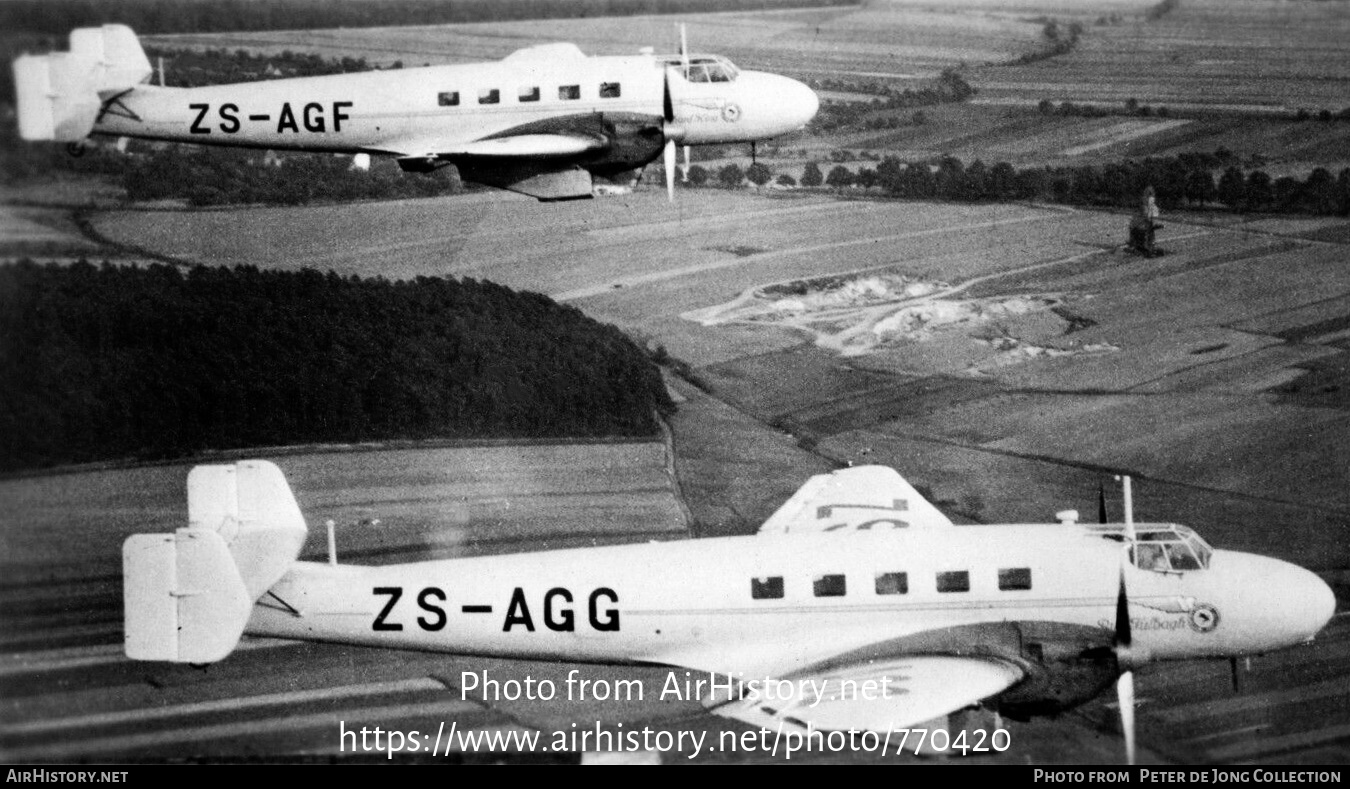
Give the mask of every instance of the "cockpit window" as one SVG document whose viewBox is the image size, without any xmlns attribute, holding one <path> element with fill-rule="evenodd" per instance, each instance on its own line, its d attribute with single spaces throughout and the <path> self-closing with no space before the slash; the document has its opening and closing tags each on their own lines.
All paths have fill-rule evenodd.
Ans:
<svg viewBox="0 0 1350 789">
<path fill-rule="evenodd" d="M 1155 528 L 1138 530 L 1135 539 L 1135 544 L 1131 551 L 1131 559 L 1139 569 L 1161 572 L 1181 572 L 1208 569 L 1213 550 L 1192 530 L 1184 526 L 1172 525 L 1163 529 Z"/>
<path fill-rule="evenodd" d="M 691 83 L 734 82 L 740 71 L 729 61 L 719 56 L 689 56 L 688 61 L 688 67 L 684 66 L 684 60 L 678 57 L 669 58 L 665 59 L 666 66 L 673 66 L 681 70 L 686 80 Z"/>
</svg>

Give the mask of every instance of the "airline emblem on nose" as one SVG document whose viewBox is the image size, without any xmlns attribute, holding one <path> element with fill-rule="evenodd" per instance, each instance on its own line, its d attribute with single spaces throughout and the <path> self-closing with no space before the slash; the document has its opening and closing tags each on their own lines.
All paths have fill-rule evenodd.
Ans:
<svg viewBox="0 0 1350 789">
<path fill-rule="evenodd" d="M 1215 607 L 1209 604 L 1200 604 L 1191 610 L 1189 617 L 1190 625 L 1196 632 L 1205 633 L 1213 631 L 1218 625 L 1220 618 L 1219 613 Z"/>
<path fill-rule="evenodd" d="M 724 120 L 730 123 L 734 123 L 740 120 L 741 113 L 741 109 L 737 103 L 727 103 L 723 108 L 721 113 Z"/>
</svg>

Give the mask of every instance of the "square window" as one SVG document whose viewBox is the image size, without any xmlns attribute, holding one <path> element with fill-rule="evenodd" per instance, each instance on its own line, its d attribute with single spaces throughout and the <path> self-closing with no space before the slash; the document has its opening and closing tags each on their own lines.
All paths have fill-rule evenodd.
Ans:
<svg viewBox="0 0 1350 789">
<path fill-rule="evenodd" d="M 753 599 L 778 599 L 784 596 L 783 578 L 778 576 L 758 578 L 751 578 L 751 590 Z"/>
<path fill-rule="evenodd" d="M 600 84 L 599 98 L 616 98 L 620 97 L 621 93 L 620 83 L 616 82 L 605 82 Z"/>
<path fill-rule="evenodd" d="M 486 89 L 478 91 L 478 104 L 496 104 L 500 103 L 500 91 L 497 89 Z"/>
<path fill-rule="evenodd" d="M 937 591 L 942 593 L 953 592 L 968 592 L 970 588 L 969 577 L 968 571 L 949 571 L 937 573 Z"/>
<path fill-rule="evenodd" d="M 1031 590 L 1031 570 L 1027 568 L 1009 568 L 999 570 L 998 579 L 1000 590 Z"/>
<path fill-rule="evenodd" d="M 558 88 L 558 98 L 562 100 L 575 100 L 580 99 L 580 85 L 565 85 Z"/>
<path fill-rule="evenodd" d="M 841 574 L 831 574 L 816 577 L 813 581 L 813 594 L 817 597 L 844 597 L 846 593 L 845 575 Z"/>
<path fill-rule="evenodd" d="M 456 91 L 449 91 L 447 92 L 442 92 L 438 94 L 438 106 L 455 106 L 459 105 L 459 93 Z"/>
<path fill-rule="evenodd" d="M 893 595 L 908 594 L 907 573 L 903 572 L 878 573 L 875 578 L 875 594 L 880 595 Z"/>
<path fill-rule="evenodd" d="M 518 89 L 518 102 L 535 102 L 540 100 L 540 88 L 536 86 L 532 87 L 522 87 Z"/>
</svg>

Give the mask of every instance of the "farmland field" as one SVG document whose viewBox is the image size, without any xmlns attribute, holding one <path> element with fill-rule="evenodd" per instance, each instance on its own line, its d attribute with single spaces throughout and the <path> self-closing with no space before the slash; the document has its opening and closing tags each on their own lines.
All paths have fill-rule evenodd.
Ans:
<svg viewBox="0 0 1350 789">
<path fill-rule="evenodd" d="M 1122 512 L 1112 473 L 1132 473 L 1141 518 L 1188 523 L 1219 547 L 1252 550 L 1305 564 L 1334 585 L 1343 610 L 1350 585 L 1350 269 L 1350 220 L 1341 217 L 1249 216 L 1203 211 L 1165 214 L 1158 258 L 1125 253 L 1126 215 L 1043 205 L 900 202 L 859 194 L 679 189 L 675 203 L 647 184 L 629 194 L 548 206 L 505 193 L 358 204 L 192 211 L 127 205 L 88 213 L 93 229 L 110 240 L 190 263 L 332 270 L 347 276 L 469 276 L 550 295 L 666 351 L 688 368 L 672 430 L 675 468 L 689 516 L 672 496 L 664 450 L 652 444 L 604 446 L 582 460 L 559 448 L 430 450 L 431 455 L 356 453 L 293 461 L 304 508 L 340 515 L 339 552 L 369 562 L 645 537 L 750 533 L 806 476 L 845 463 L 891 464 L 959 522 L 1045 521 L 1070 506 L 1090 518 L 1104 489 L 1111 518 Z M 925 108 L 926 123 L 791 140 L 773 167 L 785 173 L 841 148 L 920 159 L 946 155 L 1027 165 L 1081 163 L 1225 148 L 1274 175 L 1350 165 L 1350 122 L 1281 118 L 1294 109 L 1343 109 L 1350 37 L 1343 3 L 1186 0 L 1158 20 L 1143 19 L 1152 2 L 957 2 L 940 8 L 915 0 L 844 9 L 688 16 L 693 49 L 725 53 L 741 65 L 808 77 L 913 84 L 956 66 L 979 91 L 975 102 Z M 1140 677 L 1142 744 L 1161 761 L 1223 764 L 1252 761 L 1350 762 L 1347 629 L 1341 616 L 1317 644 L 1251 660 L 1248 690 L 1235 696 L 1228 664 L 1152 665 Z M 156 38 L 156 44 L 296 49 L 415 65 L 500 57 L 519 47 L 563 38 L 597 54 L 671 48 L 674 17 Z M 114 478 L 152 491 L 142 503 L 112 490 L 114 477 L 96 473 L 0 487 L 25 518 L 4 528 L 7 571 L 31 581 L 73 578 L 43 534 L 72 515 L 109 524 L 88 536 L 108 585 L 122 533 L 171 527 L 180 516 L 179 469 L 149 468 Z M 1069 717 L 1016 729 L 1020 755 L 1038 762 L 1105 761 L 1115 753 L 1113 713 L 1103 699 Z M 563 709 L 514 703 L 465 713 L 483 725 L 568 725 Z M 314 653 L 330 671 L 363 661 L 425 680 L 448 670 L 426 657 L 399 662 L 327 647 Z M 1130 98 L 1178 112 L 1090 117 L 1039 113 L 1041 99 L 1121 106 Z M 1041 16 L 1084 23 L 1078 47 L 1057 57 L 1008 65 L 1043 48 Z M 25 209 L 8 214 L 13 233 L 72 240 L 69 223 Z M 690 706 L 642 712 L 715 727 Z"/>
<path fill-rule="evenodd" d="M 797 77 L 907 88 L 928 84 L 942 69 L 955 68 L 978 91 L 970 105 L 929 107 L 927 124 L 908 125 L 913 110 L 876 112 L 877 117 L 899 116 L 905 127 L 887 131 L 844 130 L 837 134 L 788 142 L 820 158 L 834 148 L 867 149 L 912 160 L 948 154 L 967 160 L 1065 164 L 1223 148 L 1272 163 L 1272 174 L 1303 173 L 1313 165 L 1340 167 L 1350 164 L 1350 124 L 1290 121 L 1296 110 L 1338 112 L 1350 106 L 1344 85 L 1350 74 L 1350 16 L 1340 3 L 1188 0 L 1157 20 L 1144 19 L 1151 2 L 1099 0 L 1084 3 L 960 1 L 937 7 L 920 0 L 887 0 L 850 7 L 782 11 L 451 25 L 432 27 L 231 33 L 148 37 L 153 46 L 246 48 L 260 52 L 312 51 L 328 57 L 359 56 L 374 64 L 443 64 L 500 58 L 521 47 L 561 40 L 576 42 L 587 54 L 628 54 L 648 45 L 669 52 L 677 45 L 676 22 L 688 22 L 692 49 L 726 55 L 743 68 L 769 70 Z M 1120 111 L 1131 98 L 1152 110 L 1170 111 L 1173 118 L 1103 119 L 1040 116 L 1035 109 L 1040 101 L 1071 102 Z M 1066 54 L 1022 64 L 1013 62 L 1045 50 L 1044 20 L 1084 26 L 1078 45 Z M 825 92 L 825 99 L 852 103 L 868 94 Z M 779 169 L 799 174 L 799 163 L 785 161 Z"/>
<path fill-rule="evenodd" d="M 327 551 L 322 523 L 329 518 L 336 520 L 339 553 L 354 563 L 379 564 L 518 550 L 523 543 L 561 547 L 629 540 L 635 535 L 684 535 L 687 526 L 668 469 L 665 445 L 659 441 L 622 443 L 473 445 L 432 449 L 363 449 L 358 451 L 270 455 L 285 472 L 311 528 L 304 556 L 319 559 Z M 180 463 L 129 469 L 102 469 L 0 481 L 0 499 L 6 503 L 0 526 L 0 550 L 7 583 L 65 580 L 82 565 L 81 573 L 114 573 L 120 566 L 120 544 L 130 533 L 170 531 L 186 526 L 186 465 Z M 62 532 L 83 546 L 77 558 L 50 537 L 54 530 L 78 528 L 78 533 Z"/>
</svg>

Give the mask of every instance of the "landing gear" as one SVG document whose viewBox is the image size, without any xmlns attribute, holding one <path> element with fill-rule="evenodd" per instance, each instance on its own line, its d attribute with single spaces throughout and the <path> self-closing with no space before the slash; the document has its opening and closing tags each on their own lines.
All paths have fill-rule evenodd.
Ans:
<svg viewBox="0 0 1350 789">
<path fill-rule="evenodd" d="M 86 142 L 82 141 L 77 142 L 69 142 L 65 147 L 66 151 L 71 157 L 76 158 L 82 157 L 88 149 Z"/>
</svg>

